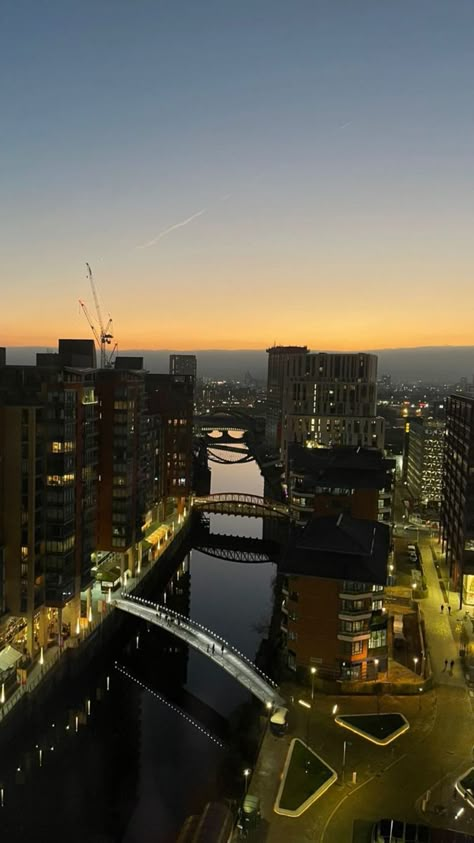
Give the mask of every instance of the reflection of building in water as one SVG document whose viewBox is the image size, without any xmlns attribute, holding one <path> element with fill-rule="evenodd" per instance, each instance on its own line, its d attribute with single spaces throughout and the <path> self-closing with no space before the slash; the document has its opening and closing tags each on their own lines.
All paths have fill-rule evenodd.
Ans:
<svg viewBox="0 0 474 843">
<path fill-rule="evenodd" d="M 233 829 L 234 823 L 233 816 L 229 808 L 224 804 L 217 802 L 208 802 L 201 815 L 194 815 L 187 818 L 183 826 L 177 839 L 177 843 L 218 843 L 229 840 Z"/>
<path fill-rule="evenodd" d="M 186 642 L 176 636 L 164 633 L 159 638 L 163 642 L 160 654 L 160 661 L 167 675 L 173 678 L 173 685 L 177 680 L 180 685 L 185 685 L 187 678 L 187 670 L 189 655 L 189 648 Z M 184 616 L 189 617 L 190 613 L 190 591 L 191 579 L 190 568 L 191 552 L 189 552 L 181 562 L 178 569 L 166 589 L 166 603 L 170 608 Z"/>
<path fill-rule="evenodd" d="M 114 672 L 109 676 L 91 677 L 89 671 L 87 680 L 74 685 L 71 676 L 65 686 L 61 686 L 61 695 L 53 698 L 43 710 L 42 720 L 24 724 L 24 730 L 7 749 L 3 746 L 0 758 L 0 779 L 8 796 L 2 814 L 2 841 L 60 839 L 68 827 L 67 840 L 101 841 L 122 840 L 136 806 L 140 755 L 140 741 L 142 710 L 140 688 Z"/>
</svg>

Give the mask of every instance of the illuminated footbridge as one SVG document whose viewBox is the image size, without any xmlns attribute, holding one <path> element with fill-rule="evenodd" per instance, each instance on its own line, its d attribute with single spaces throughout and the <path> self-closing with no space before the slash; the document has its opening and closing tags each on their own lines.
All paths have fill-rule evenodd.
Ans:
<svg viewBox="0 0 474 843">
<path fill-rule="evenodd" d="M 130 595 L 122 594 L 120 598 L 113 600 L 113 604 L 119 609 L 156 625 L 184 641 L 221 667 L 269 708 L 284 702 L 279 693 L 278 686 L 248 659 L 217 634 L 198 623 L 162 605 Z"/>
<path fill-rule="evenodd" d="M 227 492 L 192 498 L 192 506 L 197 510 L 208 513 L 230 514 L 239 516 L 258 517 L 289 518 L 289 509 L 287 505 L 256 495 Z"/>
</svg>

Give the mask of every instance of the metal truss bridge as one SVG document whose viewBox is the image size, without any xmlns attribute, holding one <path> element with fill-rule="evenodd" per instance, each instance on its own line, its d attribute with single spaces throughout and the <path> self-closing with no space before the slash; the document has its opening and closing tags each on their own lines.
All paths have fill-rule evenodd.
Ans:
<svg viewBox="0 0 474 843">
<path fill-rule="evenodd" d="M 289 518 L 289 507 L 285 504 L 276 502 L 270 499 L 254 495 L 228 492 L 196 497 L 192 499 L 192 505 L 196 510 L 209 513 L 215 513 L 237 515 L 251 517 Z"/>
<path fill-rule="evenodd" d="M 280 545 L 275 541 L 249 537 L 229 535 L 218 533 L 212 533 L 205 529 L 201 530 L 197 529 L 193 535 L 193 548 L 214 557 L 229 561 L 243 563 L 260 563 L 277 562 L 280 554 Z"/>
<path fill-rule="evenodd" d="M 198 623 L 162 605 L 130 595 L 122 593 L 120 597 L 112 601 L 117 608 L 162 628 L 179 638 L 220 666 L 266 705 L 270 707 L 282 705 L 284 701 L 279 693 L 278 686 L 241 653 L 217 634 Z"/>
<path fill-rule="evenodd" d="M 220 430 L 254 430 L 262 426 L 265 423 L 263 417 L 252 414 L 238 407 L 231 406 L 227 407 L 218 407 L 213 409 L 212 413 L 200 415 L 194 417 L 194 424 L 195 430 L 205 431 Z"/>
</svg>

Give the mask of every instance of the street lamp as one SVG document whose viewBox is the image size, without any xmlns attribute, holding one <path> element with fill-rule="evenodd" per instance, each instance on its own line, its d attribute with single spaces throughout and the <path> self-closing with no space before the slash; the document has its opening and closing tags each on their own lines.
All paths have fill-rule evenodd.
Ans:
<svg viewBox="0 0 474 843">
<path fill-rule="evenodd" d="M 314 686 L 315 676 L 317 671 L 316 667 L 312 666 L 310 669 L 311 677 L 311 698 L 313 701 L 314 697 Z"/>
<path fill-rule="evenodd" d="M 421 695 L 423 691 L 423 688 L 421 687 L 418 688 L 419 694 L 419 703 L 418 710 L 421 711 Z"/>
<path fill-rule="evenodd" d="M 243 772 L 244 779 L 245 785 L 245 795 L 247 795 L 248 789 L 248 780 L 251 773 L 251 769 L 250 768 L 246 768 Z"/>
<path fill-rule="evenodd" d="M 376 679 L 378 675 L 379 659 L 377 658 L 374 659 L 375 673 L 375 674 Z"/>
<path fill-rule="evenodd" d="M 417 669 L 418 657 L 413 657 L 414 667 L 414 672 L 417 673 Z"/>
<path fill-rule="evenodd" d="M 342 769 L 342 785 L 346 784 L 345 783 L 345 774 L 346 760 L 346 756 L 347 746 L 352 746 L 352 743 L 346 740 L 344 740 L 343 747 Z"/>
<path fill-rule="evenodd" d="M 332 713 L 334 717 L 337 713 L 338 709 L 338 705 L 336 704 L 335 703 L 332 709 Z"/>
<path fill-rule="evenodd" d="M 310 726 L 311 704 L 305 701 L 306 700 L 299 699 L 298 702 L 300 705 L 308 710 L 307 720 L 306 735 L 306 742 L 307 748 L 309 748 Z"/>
</svg>

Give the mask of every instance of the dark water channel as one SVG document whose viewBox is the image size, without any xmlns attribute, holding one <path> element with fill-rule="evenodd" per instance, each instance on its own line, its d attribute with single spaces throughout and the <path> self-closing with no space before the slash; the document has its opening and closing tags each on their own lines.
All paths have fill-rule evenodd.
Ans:
<svg viewBox="0 0 474 843">
<path fill-rule="evenodd" d="M 144 843 L 172 843 L 187 814 L 200 811 L 207 800 L 238 795 L 243 784 L 242 772 L 252 748 L 247 736 L 256 734 L 259 706 L 239 684 L 218 667 L 164 631 L 127 617 L 113 641 L 103 648 L 91 666 L 77 678 L 68 680 L 34 719 L 16 730 L 0 754 L 0 781 L 4 803 L 0 810 L 0 841 L 69 841 Z M 164 597 L 163 588 L 150 589 L 146 597 L 162 601 L 213 629 L 253 660 L 270 617 L 274 565 L 227 562 L 194 550 L 183 553 Z M 255 462 L 237 465 L 212 465 L 212 491 L 238 491 L 262 494 L 263 482 Z M 262 535 L 262 520 L 215 515 L 211 517 L 211 531 L 256 537 Z"/>
</svg>

